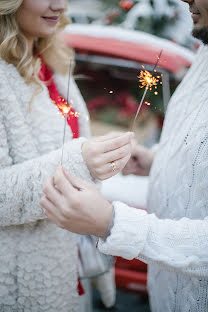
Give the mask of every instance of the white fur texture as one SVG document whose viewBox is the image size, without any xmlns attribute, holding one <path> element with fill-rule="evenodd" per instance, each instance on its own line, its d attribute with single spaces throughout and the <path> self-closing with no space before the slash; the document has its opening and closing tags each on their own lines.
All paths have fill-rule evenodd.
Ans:
<svg viewBox="0 0 208 312">
<path fill-rule="evenodd" d="M 43 85 L 43 90 L 33 101 L 31 114 L 29 111 L 29 103 L 35 87 L 26 85 L 14 66 L 0 60 L 0 311 L 5 312 L 74 312 L 78 312 L 77 275 L 77 256 L 76 235 L 61 229 L 47 220 L 39 203 L 42 192 L 42 186 L 45 180 L 53 174 L 55 168 L 60 162 L 64 120 L 55 105 L 50 99 L 47 88 Z M 67 125 L 67 142 L 65 148 L 63 165 L 71 172 L 91 182 L 90 174 L 84 163 L 81 152 L 81 146 L 85 139 L 81 138 L 72 141 L 71 129 Z M 74 81 L 72 81 L 70 93 L 70 97 L 73 101 L 73 107 L 81 114 L 79 119 L 80 131 L 81 136 L 90 136 L 88 111 Z M 67 83 L 67 77 L 55 75 L 55 80 L 60 93 L 66 97 Z"/>
</svg>

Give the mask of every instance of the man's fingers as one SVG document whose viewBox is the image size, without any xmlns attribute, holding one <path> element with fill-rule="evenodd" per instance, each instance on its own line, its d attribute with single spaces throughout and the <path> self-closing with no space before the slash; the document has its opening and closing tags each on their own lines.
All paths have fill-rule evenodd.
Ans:
<svg viewBox="0 0 208 312">
<path fill-rule="evenodd" d="M 125 167 L 130 157 L 130 153 L 127 155 L 125 155 L 127 156 L 117 161 L 119 169 L 119 172 Z"/>
<path fill-rule="evenodd" d="M 75 189 L 71 183 L 70 180 L 67 179 L 63 171 L 63 168 L 61 167 L 57 167 L 54 176 L 54 182 L 57 188 L 62 194 L 66 195 L 70 193 L 71 194 L 75 192 Z"/>
<path fill-rule="evenodd" d="M 50 221 L 54 223 L 61 228 L 64 228 L 63 224 L 60 222 L 60 218 L 58 213 L 56 209 L 55 212 L 53 208 L 53 210 L 46 209 L 45 211 L 45 215 L 47 216 Z"/>
<path fill-rule="evenodd" d="M 102 145 L 102 149 L 104 153 L 118 149 L 125 145 L 130 143 L 132 138 L 133 138 L 133 134 L 130 132 L 128 132 L 121 136 L 105 141 Z"/>
<path fill-rule="evenodd" d="M 84 189 L 87 187 L 89 187 L 89 183 L 88 182 L 81 179 L 76 176 L 73 175 L 66 170 L 66 168 L 63 168 L 63 171 L 65 176 L 72 186 L 79 190 Z"/>
<path fill-rule="evenodd" d="M 57 209 L 51 201 L 44 195 L 40 200 L 40 205 L 45 209 L 45 213 L 47 212 L 48 214 L 48 212 L 52 213 L 52 211 L 55 211 Z"/>
<path fill-rule="evenodd" d="M 47 182 L 45 184 L 43 188 L 43 191 L 47 198 L 56 205 L 60 200 L 61 195 L 59 191 L 55 188 L 54 184 L 54 180 L 52 176 L 51 178 L 49 178 Z"/>
<path fill-rule="evenodd" d="M 122 174 L 125 175 L 133 174 L 137 172 L 137 169 L 135 168 L 128 169 L 124 168 L 122 171 Z"/>
</svg>

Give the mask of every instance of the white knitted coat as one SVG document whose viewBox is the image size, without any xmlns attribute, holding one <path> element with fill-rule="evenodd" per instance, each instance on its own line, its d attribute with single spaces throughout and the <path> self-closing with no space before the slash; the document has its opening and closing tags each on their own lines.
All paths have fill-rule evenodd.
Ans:
<svg viewBox="0 0 208 312">
<path fill-rule="evenodd" d="M 160 143 L 151 172 L 149 192 L 148 213 L 131 208 L 119 202 L 114 203 L 115 211 L 115 222 L 110 235 L 105 242 L 100 240 L 99 245 L 100 250 L 105 253 L 122 256 L 128 259 L 137 257 L 149 264 L 149 280 L 148 285 L 150 294 L 151 308 L 153 312 L 208 312 L 208 306 L 208 167 L 208 46 L 200 48 L 195 61 L 185 78 L 175 93 L 170 102 Z"/>
<path fill-rule="evenodd" d="M 32 112 L 29 114 L 29 104 L 35 87 L 26 85 L 14 66 L 0 60 L 0 312 L 39 312 L 43 311 L 52 312 L 78 312 L 77 275 L 77 258 L 76 235 L 59 228 L 47 220 L 39 203 L 42 192 L 42 186 L 48 177 L 53 174 L 56 167 L 60 162 L 63 134 L 64 120 L 54 103 L 50 99 L 47 88 L 43 85 L 43 91 L 35 97 L 32 106 Z M 84 138 L 72 140 L 71 128 L 67 125 L 67 142 L 65 146 L 63 165 L 76 175 L 90 181 L 91 177 L 82 157 L 81 148 Z M 73 80 L 70 92 L 70 98 L 73 102 L 73 108 L 80 113 L 79 123 L 81 136 L 89 136 L 89 117 L 84 102 Z M 56 74 L 54 78 L 60 93 L 66 98 L 67 84 L 67 78 Z"/>
</svg>

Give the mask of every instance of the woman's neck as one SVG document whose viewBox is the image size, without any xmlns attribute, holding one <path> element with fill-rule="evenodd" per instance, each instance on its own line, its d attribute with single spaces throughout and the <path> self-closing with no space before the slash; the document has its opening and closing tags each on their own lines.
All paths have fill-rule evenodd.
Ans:
<svg viewBox="0 0 208 312">
<path fill-rule="evenodd" d="M 32 56 L 33 55 L 34 43 L 34 39 L 28 39 L 28 43 L 29 55 Z"/>
</svg>

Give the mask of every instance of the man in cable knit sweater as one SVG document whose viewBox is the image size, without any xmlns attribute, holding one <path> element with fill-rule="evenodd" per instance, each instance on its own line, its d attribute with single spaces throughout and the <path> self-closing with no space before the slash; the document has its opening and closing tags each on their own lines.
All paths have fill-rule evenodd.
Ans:
<svg viewBox="0 0 208 312">
<path fill-rule="evenodd" d="M 157 149 L 154 153 L 139 146 L 135 147 L 134 156 L 138 157 L 136 163 L 131 160 L 125 170 L 126 175 L 130 173 L 145 175 L 150 174 L 150 181 L 148 207 L 147 212 L 131 208 L 121 202 L 115 202 L 111 205 L 88 183 L 71 175 L 65 170 L 58 168 L 54 176 L 54 181 L 56 188 L 48 182 L 44 189 L 46 196 L 41 201 L 42 206 L 46 209 L 46 214 L 54 221 L 61 224 L 64 228 L 78 233 L 93 234 L 101 237 L 98 246 L 101 251 L 107 254 L 117 255 L 129 259 L 138 258 L 149 264 L 148 285 L 152 312 L 208 312 L 208 306 L 208 78 L 207 74 L 208 60 L 208 0 L 185 0 L 189 5 L 194 24 L 193 34 L 205 44 L 199 49 L 194 63 L 181 84 L 170 101 L 160 142 Z"/>
</svg>

